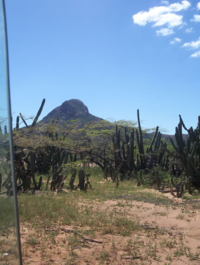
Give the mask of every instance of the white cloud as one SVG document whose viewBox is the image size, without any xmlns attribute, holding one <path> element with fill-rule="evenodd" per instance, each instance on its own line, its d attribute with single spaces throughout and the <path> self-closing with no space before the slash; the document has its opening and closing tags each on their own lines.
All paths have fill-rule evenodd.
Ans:
<svg viewBox="0 0 200 265">
<path fill-rule="evenodd" d="M 200 51 L 198 51 L 194 53 L 189 57 L 194 57 L 195 58 L 200 57 Z"/>
<path fill-rule="evenodd" d="M 183 47 L 188 47 L 193 49 L 197 49 L 200 48 L 200 37 L 197 41 L 187 42 L 189 43 L 184 43 Z"/>
<path fill-rule="evenodd" d="M 178 12 L 183 10 L 187 10 L 191 5 L 189 1 L 184 0 L 183 2 L 182 0 L 181 4 L 179 3 L 175 3 L 170 5 L 169 7 L 170 11 L 168 12 Z"/>
<path fill-rule="evenodd" d="M 154 27 L 158 26 L 162 26 L 166 24 L 168 25 L 168 27 L 172 28 L 178 26 L 182 24 L 182 16 L 171 13 L 169 13 L 161 15 L 157 21 L 153 26 Z"/>
<path fill-rule="evenodd" d="M 157 30 L 157 32 L 156 30 L 157 36 L 165 36 L 169 35 L 174 34 L 174 33 L 173 29 L 165 28 L 160 29 L 162 30 Z"/>
<path fill-rule="evenodd" d="M 148 12 L 144 11 L 141 11 L 134 15 L 133 16 L 133 22 L 141 26 L 145 26 L 148 23 L 152 22 L 155 24 L 152 26 L 161 26 L 167 23 L 169 27 L 172 27 L 179 26 L 183 23 L 182 18 L 183 17 L 172 13 L 183 11 L 181 10 L 186 10 L 192 5 L 187 1 L 185 0 L 180 3 L 175 3 L 168 6 L 156 6 L 152 8 L 150 8 Z"/>
<path fill-rule="evenodd" d="M 175 44 L 173 43 L 181 42 L 181 39 L 179 38 L 174 38 L 171 42 L 170 40 L 170 44 Z"/>
<path fill-rule="evenodd" d="M 186 30 L 185 28 L 185 33 L 189 33 L 193 32 L 193 28 L 187 28 Z"/>
<path fill-rule="evenodd" d="M 169 1 L 162 0 L 161 3 L 167 5 L 169 5 Z"/>
<path fill-rule="evenodd" d="M 190 20 L 192 21 L 195 22 L 200 22 L 200 15 L 194 15 L 194 18 Z"/>
<path fill-rule="evenodd" d="M 168 0 L 160 0 L 161 6 L 155 6 L 146 11 L 143 10 L 137 13 L 132 16 L 133 23 L 142 26 L 144 26 L 149 23 L 152 23 L 152 27 L 162 27 L 156 31 L 157 36 L 168 36 L 174 34 L 174 28 L 179 29 L 185 27 L 185 33 L 189 33 L 194 32 L 194 29 L 188 25 L 183 21 L 183 17 L 182 13 L 177 15 L 178 12 L 184 11 L 190 8 L 191 6 L 190 2 L 186 0 L 176 0 L 176 3 L 170 4 Z M 184 43 L 181 47 L 189 48 L 197 51 L 193 53 L 190 57 L 200 57 L 200 36 L 197 41 L 193 41 Z M 192 19 L 189 21 L 196 22 L 200 22 L 200 14 L 194 14 Z M 182 39 L 175 37 L 170 42 L 171 45 L 182 42 Z M 200 2 L 198 2 L 197 7 L 192 10 L 200 10 Z"/>
</svg>

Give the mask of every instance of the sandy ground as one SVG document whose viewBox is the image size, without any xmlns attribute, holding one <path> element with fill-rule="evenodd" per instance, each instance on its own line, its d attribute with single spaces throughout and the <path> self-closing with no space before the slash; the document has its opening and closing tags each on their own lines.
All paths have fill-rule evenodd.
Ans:
<svg viewBox="0 0 200 265">
<path fill-rule="evenodd" d="M 114 211 L 116 215 L 124 216 L 129 219 L 138 222 L 140 229 L 129 235 L 121 235 L 108 231 L 104 231 L 103 233 L 97 232 L 91 237 L 84 234 L 83 238 L 79 233 L 91 229 L 88 227 L 80 227 L 77 235 L 75 228 L 71 226 L 49 228 L 49 231 L 42 229 L 36 232 L 25 224 L 21 225 L 21 235 L 23 258 L 23 264 L 38 264 L 42 265 L 51 264 L 80 264 L 156 264 L 169 265 L 200 264 L 200 201 L 189 201 L 184 204 L 182 199 L 174 198 L 174 206 L 161 206 L 150 203 L 122 199 L 114 200 L 110 200 L 103 202 L 94 201 L 93 206 L 94 211 L 100 211 L 109 213 Z M 46 236 L 48 233 L 53 235 L 53 241 Z M 31 236 L 33 236 L 33 242 L 31 242 Z M 172 195 L 168 194 L 166 196 L 172 197 Z"/>
</svg>

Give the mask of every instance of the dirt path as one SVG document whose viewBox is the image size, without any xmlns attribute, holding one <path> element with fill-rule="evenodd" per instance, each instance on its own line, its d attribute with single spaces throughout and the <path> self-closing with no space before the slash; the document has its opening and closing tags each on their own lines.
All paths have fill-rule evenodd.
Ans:
<svg viewBox="0 0 200 265">
<path fill-rule="evenodd" d="M 104 202 L 93 201 L 91 204 L 94 213 L 101 213 L 116 219 L 119 218 L 134 221 L 137 227 L 134 232 L 127 234 L 122 229 L 116 233 L 111 227 L 106 227 L 100 230 L 93 232 L 90 227 L 78 227 L 70 226 L 54 227 L 47 229 L 41 228 L 36 231 L 27 224 L 22 224 L 21 228 L 23 259 L 23 264 L 38 264 L 42 265 L 51 264 L 80 264 L 145 264 L 179 265 L 186 264 L 200 264 L 200 212 L 199 201 L 193 201 L 183 204 L 182 199 L 175 199 L 173 206 L 156 205 L 151 203 L 133 200 L 125 198 L 125 199 L 108 200 Z M 85 201 L 80 204 L 84 205 Z"/>
</svg>

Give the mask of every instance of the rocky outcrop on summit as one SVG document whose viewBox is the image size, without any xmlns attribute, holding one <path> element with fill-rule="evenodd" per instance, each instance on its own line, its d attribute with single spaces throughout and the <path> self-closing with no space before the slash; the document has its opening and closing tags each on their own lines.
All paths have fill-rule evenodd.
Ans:
<svg viewBox="0 0 200 265">
<path fill-rule="evenodd" d="M 58 117 L 59 119 L 59 123 L 70 122 L 71 120 L 75 120 L 80 124 L 78 125 L 83 125 L 88 122 L 103 120 L 89 113 L 87 106 L 81 101 L 77 99 L 72 99 L 64 102 L 53 110 L 46 116 L 43 118 L 41 122 L 45 123 L 49 123 L 50 122 L 54 119 L 55 121 Z"/>
</svg>

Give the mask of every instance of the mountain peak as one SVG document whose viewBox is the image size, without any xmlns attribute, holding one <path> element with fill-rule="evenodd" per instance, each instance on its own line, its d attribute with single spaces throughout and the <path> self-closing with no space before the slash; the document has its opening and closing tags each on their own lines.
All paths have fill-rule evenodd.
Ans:
<svg viewBox="0 0 200 265">
<path fill-rule="evenodd" d="M 59 118 L 60 123 L 72 120 L 76 120 L 80 125 L 82 125 L 87 122 L 101 120 L 101 119 L 97 117 L 90 114 L 88 108 L 81 100 L 77 99 L 72 99 L 64 101 L 60 106 L 59 106 L 54 109 L 46 116 L 42 119 L 42 122 L 47 123 L 51 122 L 52 119 L 55 119 Z"/>
<path fill-rule="evenodd" d="M 85 106 L 83 102 L 77 99 L 70 99 L 72 100 L 68 100 L 62 103 L 63 104 L 55 109 L 56 110 L 62 115 L 67 116 L 73 116 L 77 117 L 84 116 L 88 114 L 89 114 L 88 108 Z"/>
</svg>

